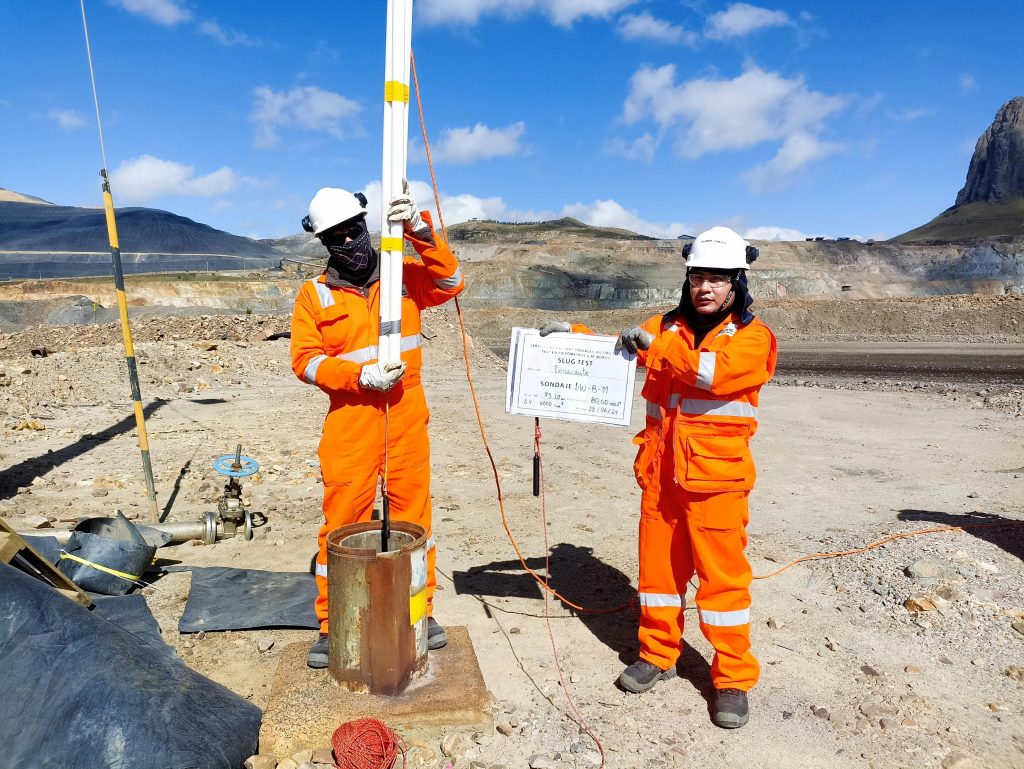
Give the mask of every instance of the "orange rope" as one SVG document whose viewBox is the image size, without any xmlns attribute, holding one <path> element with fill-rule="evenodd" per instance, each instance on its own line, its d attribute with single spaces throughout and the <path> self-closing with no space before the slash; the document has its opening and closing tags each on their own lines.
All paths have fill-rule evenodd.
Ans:
<svg viewBox="0 0 1024 769">
<path fill-rule="evenodd" d="M 848 550 L 810 554 L 797 559 L 768 574 L 754 576 L 753 579 L 765 579 L 773 577 L 800 563 L 808 561 L 861 554 L 887 543 L 896 540 L 920 535 L 950 531 L 963 531 L 970 528 L 1024 526 L 1024 521 L 1006 521 L 1004 522 L 966 524 L 959 526 L 940 526 L 924 529 L 894 534 L 859 548 Z"/>
<path fill-rule="evenodd" d="M 477 421 L 486 454 L 491 466 L 497 491 L 497 498 L 503 527 L 523 567 L 545 591 L 550 593 L 568 606 L 581 612 L 603 614 L 614 613 L 633 606 L 638 600 L 635 596 L 631 601 L 615 607 L 600 609 L 587 608 L 571 601 L 550 587 L 546 579 L 529 567 L 509 526 L 499 474 L 488 440 L 470 367 L 468 337 L 458 297 L 454 298 L 462 337 L 465 367 Z M 424 146 L 432 182 L 436 208 L 444 240 L 448 243 L 448 236 L 442 214 L 438 188 L 427 135 L 414 56 L 411 56 L 411 68 Z"/>
</svg>

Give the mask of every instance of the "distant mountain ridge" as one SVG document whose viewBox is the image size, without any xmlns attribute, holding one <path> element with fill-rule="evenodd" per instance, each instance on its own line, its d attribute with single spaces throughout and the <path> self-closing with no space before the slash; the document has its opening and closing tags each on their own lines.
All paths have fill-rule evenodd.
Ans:
<svg viewBox="0 0 1024 769">
<path fill-rule="evenodd" d="M 954 205 L 927 223 L 891 239 L 901 243 L 926 242 L 968 242 L 994 238 L 1024 236 L 1024 97 L 1016 97 L 1004 104 L 996 114 L 994 121 L 979 138 L 969 165 L 964 186 L 958 193 Z"/>
<path fill-rule="evenodd" d="M 20 193 L 0 187 L 0 202 L 13 202 L 30 203 L 40 205 L 55 205 L 50 202 L 37 197 Z"/>
</svg>

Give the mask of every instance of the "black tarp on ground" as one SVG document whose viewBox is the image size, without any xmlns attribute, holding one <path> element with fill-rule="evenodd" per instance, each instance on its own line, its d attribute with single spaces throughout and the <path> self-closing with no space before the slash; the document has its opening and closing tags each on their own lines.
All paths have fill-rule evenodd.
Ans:
<svg viewBox="0 0 1024 769">
<path fill-rule="evenodd" d="M 229 690 L 188 668 L 184 663 L 73 602 L 46 585 L 8 565 L 0 563 L 0 668 L 5 696 L 0 697 L 0 738 L 4 765 L 17 769 L 186 769 L 236 769 L 257 750 L 261 710 Z"/>
<path fill-rule="evenodd" d="M 123 596 L 106 596 L 89 594 L 94 603 L 93 612 L 139 639 L 169 653 L 174 653 L 173 648 L 164 641 L 160 628 L 143 595 L 137 593 Z"/>
<path fill-rule="evenodd" d="M 167 570 L 191 570 L 192 578 L 188 601 L 179 623 L 179 632 L 188 633 L 204 631 L 241 630 L 263 628 L 320 628 L 313 607 L 317 592 L 314 576 L 308 573 L 281 573 L 268 571 L 219 567 L 196 568 L 188 567 L 172 567 Z"/>
</svg>

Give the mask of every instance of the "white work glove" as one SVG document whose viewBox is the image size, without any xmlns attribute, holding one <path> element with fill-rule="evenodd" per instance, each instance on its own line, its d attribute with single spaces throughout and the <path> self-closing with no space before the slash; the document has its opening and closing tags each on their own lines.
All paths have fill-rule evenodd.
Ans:
<svg viewBox="0 0 1024 769">
<path fill-rule="evenodd" d="M 539 327 L 539 334 L 543 337 L 553 333 L 562 333 L 571 332 L 571 326 L 568 322 L 562 321 L 548 321 Z"/>
<path fill-rule="evenodd" d="M 402 222 L 404 231 L 415 232 L 425 227 L 417 206 L 410 194 L 408 181 L 403 178 L 403 194 L 392 198 L 390 202 L 387 217 L 389 222 Z"/>
<path fill-rule="evenodd" d="M 360 373 L 359 384 L 364 388 L 385 392 L 391 389 L 404 375 L 407 365 L 405 361 L 391 361 L 384 363 L 379 361 L 374 363 L 364 365 Z"/>
<path fill-rule="evenodd" d="M 614 348 L 616 353 L 620 352 L 623 348 L 634 354 L 639 350 L 647 350 L 654 341 L 654 336 L 639 326 L 635 326 L 622 331 Z"/>
</svg>

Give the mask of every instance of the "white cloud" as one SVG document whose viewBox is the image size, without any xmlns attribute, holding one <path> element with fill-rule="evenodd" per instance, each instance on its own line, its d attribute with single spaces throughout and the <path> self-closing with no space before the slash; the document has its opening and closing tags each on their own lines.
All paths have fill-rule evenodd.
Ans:
<svg viewBox="0 0 1024 769">
<path fill-rule="evenodd" d="M 606 18 L 634 4 L 638 0 L 420 0 L 417 4 L 417 22 L 440 25 L 451 24 L 472 26 L 478 23 L 483 16 L 496 15 L 508 19 L 520 17 L 530 13 L 537 13 L 546 17 L 554 24 L 565 27 L 571 26 L 577 20 L 586 17 Z"/>
<path fill-rule="evenodd" d="M 211 210 L 215 212 L 219 212 L 225 210 L 231 209 L 235 206 L 231 201 L 221 199 L 214 202 Z"/>
<path fill-rule="evenodd" d="M 221 26 L 215 19 L 206 19 L 198 23 L 198 28 L 201 33 L 215 40 L 225 46 L 257 46 L 261 44 L 259 40 L 239 31 Z"/>
<path fill-rule="evenodd" d="M 493 129 L 478 122 L 473 128 L 463 127 L 446 129 L 432 151 L 432 156 L 452 164 L 467 164 L 490 158 L 520 155 L 524 153 L 524 148 L 519 142 L 525 130 L 525 122 L 519 121 L 503 128 Z"/>
<path fill-rule="evenodd" d="M 650 163 L 654 157 L 657 146 L 657 139 L 650 133 L 646 133 L 631 141 L 616 137 L 605 142 L 602 147 L 602 151 L 606 154 Z"/>
<path fill-rule="evenodd" d="M 152 21 L 165 26 L 174 26 L 191 18 L 191 12 L 178 0 L 108 0 L 114 5 L 118 6 L 131 13 L 145 17 Z"/>
<path fill-rule="evenodd" d="M 959 79 L 959 83 L 961 92 L 966 94 L 974 90 L 976 86 L 976 81 L 974 76 L 970 73 L 963 73 Z"/>
<path fill-rule="evenodd" d="M 751 172 L 750 184 L 765 188 L 778 185 L 786 175 L 797 171 L 808 163 L 839 151 L 842 146 L 818 139 L 827 118 L 847 107 L 848 98 L 809 90 L 802 77 L 791 79 L 750 66 L 734 80 L 700 78 L 676 85 L 675 66 L 670 64 L 659 68 L 642 67 L 631 77 L 629 93 L 623 107 L 623 119 L 628 125 L 650 118 L 664 131 L 675 133 L 675 152 L 681 157 L 698 158 L 708 153 L 749 148 L 765 142 L 782 142 L 777 155 L 768 163 Z"/>
<path fill-rule="evenodd" d="M 617 29 L 619 36 L 628 41 L 651 41 L 661 43 L 694 45 L 699 37 L 694 33 L 687 30 L 666 20 L 656 18 L 646 11 L 638 14 L 626 14 L 621 17 Z"/>
<path fill-rule="evenodd" d="M 742 231 L 741 234 L 745 239 L 750 240 L 783 241 L 804 241 L 808 236 L 800 230 L 790 228 L 774 226 L 755 226 Z"/>
<path fill-rule="evenodd" d="M 236 187 L 239 177 L 235 171 L 226 166 L 203 176 L 196 176 L 194 166 L 161 159 L 148 155 L 142 156 L 124 161 L 111 175 L 112 191 L 118 201 L 124 204 L 142 204 L 165 195 L 198 196 L 206 197 L 223 195 Z"/>
<path fill-rule="evenodd" d="M 590 203 L 577 203 L 564 206 L 562 216 L 570 216 L 593 226 L 624 228 L 640 234 L 661 238 L 674 238 L 681 234 L 688 233 L 691 228 L 686 224 L 677 222 L 665 223 L 650 222 L 643 219 L 634 211 L 627 210 L 615 200 L 596 200 Z"/>
<path fill-rule="evenodd" d="M 744 174 L 744 179 L 752 191 L 757 193 L 771 191 L 783 188 L 793 179 L 796 174 L 812 162 L 844 151 L 847 147 L 842 143 L 824 142 L 806 132 L 796 132 L 786 138 L 774 157 Z"/>
<path fill-rule="evenodd" d="M 254 100 L 249 119 L 255 124 L 253 146 L 263 148 L 275 147 L 279 141 L 278 130 L 282 128 L 297 128 L 326 133 L 339 138 L 359 132 L 360 128 L 355 117 L 362 111 L 359 103 L 336 93 L 313 86 L 296 87 L 288 91 L 275 91 L 268 86 L 259 86 L 254 91 Z"/>
<path fill-rule="evenodd" d="M 709 39 L 722 40 L 745 36 L 762 29 L 779 26 L 785 26 L 792 23 L 788 15 L 781 11 L 774 11 L 745 3 L 734 3 L 723 11 L 711 15 L 708 19 L 706 35 Z"/>
<path fill-rule="evenodd" d="M 51 110 L 45 115 L 55 122 L 61 129 L 70 130 L 84 126 L 85 122 L 78 112 L 73 110 Z"/>
<path fill-rule="evenodd" d="M 935 114 L 935 108 L 907 108 L 897 111 L 889 111 L 885 113 L 888 118 L 896 122 L 910 122 L 924 118 Z"/>
</svg>

